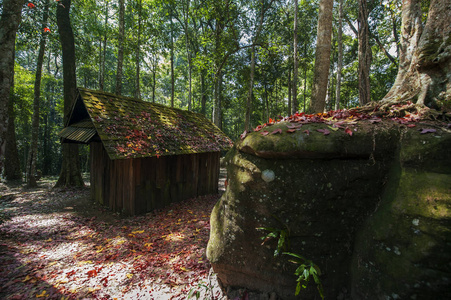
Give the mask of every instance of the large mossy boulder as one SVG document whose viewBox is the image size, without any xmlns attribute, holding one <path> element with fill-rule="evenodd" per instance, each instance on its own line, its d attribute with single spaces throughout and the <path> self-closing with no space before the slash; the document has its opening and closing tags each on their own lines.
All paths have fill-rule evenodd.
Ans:
<svg viewBox="0 0 451 300">
<path fill-rule="evenodd" d="M 322 271 L 321 279 L 326 299 L 384 299 L 400 297 L 423 299 L 425 295 L 450 296 L 447 286 L 451 277 L 451 238 L 450 234 L 451 172 L 451 133 L 445 128 L 423 134 L 416 129 L 407 128 L 390 121 L 381 122 L 375 125 L 363 120 L 346 132 L 342 129 L 335 131 L 324 124 L 308 124 L 291 133 L 286 132 L 288 123 L 280 123 L 270 127 L 272 134 L 262 135 L 260 131 L 252 133 L 236 144 L 226 157 L 228 177 L 226 191 L 212 212 L 210 240 L 207 249 L 207 255 L 222 285 L 229 290 L 243 288 L 268 294 L 274 292 L 282 299 L 295 299 L 296 277 L 294 273 L 297 266 L 289 261 L 289 256 L 284 254 L 274 255 L 278 241 L 276 237 L 263 243 L 261 238 L 270 232 L 260 228 L 271 228 L 288 235 L 282 250 L 299 254 L 313 261 Z M 302 300 L 320 298 L 313 279 L 301 293 Z M 330 133 L 326 135 L 323 129 L 328 129 Z"/>
</svg>

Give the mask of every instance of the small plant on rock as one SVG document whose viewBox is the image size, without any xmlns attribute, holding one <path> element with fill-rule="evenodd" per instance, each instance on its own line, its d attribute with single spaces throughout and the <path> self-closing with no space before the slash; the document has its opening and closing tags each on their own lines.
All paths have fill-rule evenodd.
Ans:
<svg viewBox="0 0 451 300">
<path fill-rule="evenodd" d="M 298 276 L 297 281 L 298 282 L 296 288 L 295 295 L 299 295 L 301 288 L 306 288 L 309 281 L 312 276 L 317 286 L 318 291 L 322 299 L 324 299 L 323 290 L 321 282 L 319 277 L 321 274 L 320 268 L 315 264 L 311 261 L 296 253 L 285 252 L 282 254 L 288 255 L 292 257 L 289 261 L 299 265 L 294 274 Z"/>
<path fill-rule="evenodd" d="M 301 288 L 306 288 L 308 283 L 312 277 L 317 286 L 318 292 L 322 299 L 324 299 L 323 288 L 319 277 L 321 274 L 320 268 L 310 260 L 296 253 L 288 252 L 290 249 L 290 228 L 278 218 L 273 216 L 279 223 L 283 225 L 284 229 L 269 227 L 260 227 L 255 229 L 259 230 L 263 230 L 270 233 L 260 238 L 263 240 L 262 245 L 269 240 L 273 239 L 277 239 L 277 246 L 274 252 L 274 257 L 280 256 L 281 253 L 292 257 L 288 260 L 291 262 L 299 265 L 294 273 L 297 277 L 297 284 L 295 292 L 295 296 L 299 295 Z"/>
</svg>

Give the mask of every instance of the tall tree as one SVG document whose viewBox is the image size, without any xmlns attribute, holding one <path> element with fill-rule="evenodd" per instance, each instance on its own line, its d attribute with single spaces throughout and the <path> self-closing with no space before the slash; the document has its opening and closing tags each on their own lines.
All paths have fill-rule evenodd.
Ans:
<svg viewBox="0 0 451 300">
<path fill-rule="evenodd" d="M 325 101 L 327 90 L 329 70 L 331 49 L 332 21 L 333 0 L 320 0 L 319 5 L 319 10 L 317 34 L 317 41 L 315 59 L 315 65 L 313 82 L 312 95 L 311 112 L 323 112 L 325 107 Z"/>
<path fill-rule="evenodd" d="M 336 84 L 336 89 L 335 94 L 336 92 L 335 110 L 339 110 L 340 108 L 340 99 L 341 85 L 341 81 L 343 62 L 343 43 L 342 39 L 343 15 L 343 0 L 339 0 L 339 13 L 337 33 L 338 55 L 337 67 Z"/>
<path fill-rule="evenodd" d="M 109 32 L 108 33 L 109 11 L 109 0 L 105 1 L 105 6 L 104 13 L 105 15 L 103 32 L 104 36 L 103 37 L 103 42 L 101 36 L 99 42 L 100 48 L 99 59 L 100 63 L 99 70 L 99 88 L 100 90 L 104 90 L 105 82 L 105 69 L 106 51 Z M 103 43 L 103 48 L 102 45 L 102 41 Z"/>
<path fill-rule="evenodd" d="M 408 100 L 431 107 L 438 108 L 450 103 L 451 99 L 451 47 L 450 43 L 451 29 L 448 22 L 451 18 L 450 0 L 431 0 L 426 24 L 423 30 L 421 18 L 421 0 L 404 0 L 402 7 L 402 24 L 398 73 L 394 84 L 382 101 L 385 105 Z"/>
<path fill-rule="evenodd" d="M 135 53 L 136 65 L 136 71 L 135 88 L 134 97 L 138 99 L 142 98 L 141 97 L 140 86 L 140 54 L 141 42 L 142 20 L 142 0 L 139 0 L 137 4 L 138 16 L 137 36 L 136 37 L 137 41 Z"/>
<path fill-rule="evenodd" d="M 358 29 L 358 57 L 359 65 L 358 69 L 359 89 L 359 102 L 361 106 L 365 105 L 366 103 L 370 102 L 370 76 L 371 54 L 371 49 L 369 45 L 369 34 L 368 17 L 368 13 L 367 0 L 359 0 Z"/>
<path fill-rule="evenodd" d="M 69 13 L 71 5 L 71 0 L 61 0 L 58 4 L 56 13 L 59 37 L 62 48 L 64 100 L 64 116 L 63 118 L 64 124 L 67 124 L 72 106 L 74 100 L 77 92 L 76 87 L 75 47 L 74 38 Z M 62 151 L 63 157 L 61 170 L 59 178 L 55 187 L 81 186 L 84 185 L 81 174 L 79 163 L 79 153 L 77 144 L 67 143 L 62 144 Z"/>
<path fill-rule="evenodd" d="M 6 141 L 5 158 L 6 156 L 5 162 L 4 173 L 7 180 L 18 180 L 22 178 L 18 151 L 17 144 L 15 122 L 14 97 L 13 92 L 8 106 L 8 114 L 9 118 L 8 123 L 8 128 L 7 132 Z M 11 90 L 14 91 L 14 71 L 13 76 Z"/>
<path fill-rule="evenodd" d="M 21 13 L 24 2 L 23 0 L 4 0 L 0 22 L 0 105 L 0 175 L 3 170 L 3 162 L 5 154 L 6 142 L 6 135 L 8 127 L 8 108 L 10 100 L 12 82 L 14 70 L 14 57 L 16 33 L 21 20 Z"/>
<path fill-rule="evenodd" d="M 122 94 L 122 76 L 123 68 L 124 50 L 125 28 L 125 0 L 119 0 L 119 19 L 118 48 L 117 68 L 116 77 L 116 85 L 115 92 L 118 96 Z"/>
<path fill-rule="evenodd" d="M 266 1 L 261 1 L 261 6 L 256 31 L 252 41 L 251 52 L 251 62 L 250 71 L 249 88 L 247 98 L 245 117 L 245 131 L 249 131 L 251 126 L 250 123 L 250 119 L 252 111 L 252 104 L 253 92 L 254 82 L 255 66 L 256 44 L 260 36 L 262 30 L 264 18 L 266 11 L 271 7 L 273 0 L 269 1 L 267 4 Z"/>
<path fill-rule="evenodd" d="M 47 27 L 47 23 L 49 15 L 49 0 L 44 0 L 44 7 L 42 16 L 40 44 L 39 49 L 36 67 L 34 87 L 33 113 L 32 122 L 32 135 L 27 167 L 27 187 L 36 187 L 37 184 L 35 176 L 36 170 L 36 164 L 38 153 L 39 122 L 40 118 L 41 85 L 42 69 L 46 45 L 46 40 L 49 30 Z"/>
<path fill-rule="evenodd" d="M 174 27 L 172 15 L 172 10 L 171 8 L 170 19 L 170 54 L 171 74 L 171 107 L 174 107 L 175 89 L 175 82 L 174 63 Z"/>
<path fill-rule="evenodd" d="M 298 73 L 298 57 L 297 53 L 298 41 L 298 1 L 294 0 L 294 14 L 293 45 L 293 63 L 294 67 L 293 71 L 292 94 L 292 109 L 291 113 L 294 114 L 296 113 L 298 106 L 297 95 Z"/>
</svg>

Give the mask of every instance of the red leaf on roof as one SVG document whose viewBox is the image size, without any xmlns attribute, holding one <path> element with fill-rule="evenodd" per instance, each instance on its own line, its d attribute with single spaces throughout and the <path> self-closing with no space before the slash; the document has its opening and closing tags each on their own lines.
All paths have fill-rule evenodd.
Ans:
<svg viewBox="0 0 451 300">
<path fill-rule="evenodd" d="M 261 135 L 265 136 L 269 134 L 269 132 L 265 130 L 265 131 L 260 132 Z"/>
<path fill-rule="evenodd" d="M 285 132 L 289 133 L 292 133 L 296 131 L 298 129 L 291 128 L 293 129 L 289 129 Z"/>
<path fill-rule="evenodd" d="M 311 133 L 309 132 L 311 131 L 307 130 L 302 131 L 308 135 Z"/>
<path fill-rule="evenodd" d="M 282 133 L 282 129 L 277 129 L 272 132 L 270 133 L 273 134 L 279 134 L 277 133 L 281 134 Z"/>
</svg>

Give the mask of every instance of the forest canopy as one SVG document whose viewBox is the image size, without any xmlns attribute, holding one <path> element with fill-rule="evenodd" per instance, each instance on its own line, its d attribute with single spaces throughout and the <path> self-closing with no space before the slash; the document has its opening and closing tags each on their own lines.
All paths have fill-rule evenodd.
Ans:
<svg viewBox="0 0 451 300">
<path fill-rule="evenodd" d="M 249 127 L 253 128 L 262 123 L 298 112 L 306 112 L 310 110 L 314 77 L 319 0 L 288 1 L 284 0 L 246 0 L 242 1 L 218 0 L 86 0 L 71 2 L 70 16 L 74 37 L 77 86 L 119 94 L 205 114 L 234 141 L 245 129 L 246 109 L 249 113 Z M 10 119 L 14 124 L 21 169 L 25 170 L 30 148 L 35 80 L 41 43 L 45 36 L 46 45 L 42 58 L 42 82 L 39 88 L 39 131 L 36 169 L 46 175 L 57 174 L 61 165 L 61 151 L 57 134 L 63 126 L 63 70 L 62 52 L 56 19 L 57 7 L 64 6 L 63 1 L 35 0 L 26 3 L 22 9 L 22 20 L 18 29 L 15 44 L 14 85 L 11 101 Z M 367 1 L 333 0 L 330 62 L 327 83 L 325 111 L 359 106 L 359 53 L 363 51 L 358 41 L 366 34 L 368 47 L 366 55 L 370 58 L 367 71 L 369 82 L 369 100 L 377 101 L 383 98 L 394 84 L 398 70 L 400 53 L 402 5 L 401 0 Z M 424 27 L 428 13 L 429 1 L 420 1 L 421 5 L 421 21 Z M 88 151 L 82 147 L 81 154 L 82 170 L 87 171 Z M 366 14 L 362 12 L 361 2 L 366 2 Z M 4 9 L 2 1 L 0 5 L 0 13 Z"/>
</svg>

